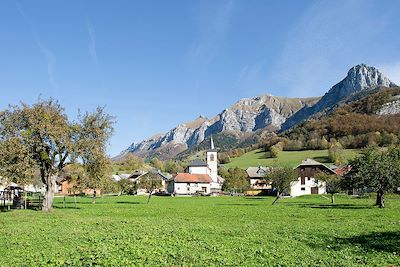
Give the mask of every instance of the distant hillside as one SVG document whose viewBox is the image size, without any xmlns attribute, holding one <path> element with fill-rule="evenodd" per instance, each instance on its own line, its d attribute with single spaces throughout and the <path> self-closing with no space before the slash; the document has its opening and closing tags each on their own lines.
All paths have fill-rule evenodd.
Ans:
<svg viewBox="0 0 400 267">
<path fill-rule="evenodd" d="M 381 87 L 371 91 L 367 94 L 363 93 L 361 97 L 356 95 L 356 100 L 349 100 L 342 103 L 328 114 L 315 118 L 310 119 L 287 131 L 280 135 L 286 145 L 285 149 L 290 149 L 289 145 L 295 140 L 303 144 L 297 144 L 305 148 L 310 148 L 319 141 L 323 139 L 329 141 L 333 139 L 338 141 L 346 148 L 360 148 L 374 144 L 382 146 L 394 144 L 398 144 L 400 140 L 400 88 L 387 88 Z M 286 139 L 293 141 L 284 141 Z"/>
</svg>

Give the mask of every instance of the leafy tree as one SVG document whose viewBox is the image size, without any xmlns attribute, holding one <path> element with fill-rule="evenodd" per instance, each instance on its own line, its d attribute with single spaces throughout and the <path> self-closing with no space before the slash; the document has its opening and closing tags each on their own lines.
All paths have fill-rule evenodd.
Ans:
<svg viewBox="0 0 400 267">
<path fill-rule="evenodd" d="M 276 190 L 277 194 L 277 198 L 273 201 L 272 205 L 273 205 L 280 199 L 283 194 L 284 193 L 290 190 L 291 183 L 299 178 L 296 171 L 291 168 L 287 167 L 283 167 L 285 168 L 278 168 L 274 169 L 270 172 L 267 173 L 265 178 L 267 179 L 267 180 L 272 182 L 272 187 Z"/>
<path fill-rule="evenodd" d="M 343 151 L 342 145 L 337 141 L 335 141 L 330 144 L 330 147 L 328 151 L 328 156 L 331 162 L 336 163 L 334 164 L 339 165 L 343 164 L 344 160 Z"/>
<path fill-rule="evenodd" d="M 230 162 L 231 161 L 230 157 L 228 153 L 220 153 L 219 157 L 218 157 L 220 165 L 221 164 L 225 164 Z"/>
<path fill-rule="evenodd" d="M 113 118 L 109 115 L 105 113 L 103 108 L 97 108 L 94 113 L 85 113 L 79 115 L 78 136 L 77 149 L 77 153 L 81 156 L 84 168 L 88 174 L 84 183 L 88 188 L 93 189 L 93 203 L 96 203 L 97 191 L 99 189 L 105 189 L 110 186 L 111 181 L 110 177 L 112 172 L 111 163 L 106 154 L 106 146 L 108 141 L 112 134 L 113 130 L 112 126 L 113 122 Z"/>
<path fill-rule="evenodd" d="M 126 179 L 126 178 L 118 181 L 117 183 L 119 187 L 120 192 L 119 195 L 128 194 L 134 194 L 136 191 L 136 187 L 135 183 L 133 183 L 130 179 Z"/>
<path fill-rule="evenodd" d="M 283 142 L 279 142 L 274 145 L 270 147 L 270 156 L 273 158 L 277 158 L 279 153 L 282 152 L 283 148 Z"/>
<path fill-rule="evenodd" d="M 123 171 L 130 171 L 139 169 L 143 167 L 144 163 L 143 159 L 131 153 L 129 153 L 122 159 L 119 161 L 115 163 L 115 166 L 118 171 L 122 170 Z"/>
<path fill-rule="evenodd" d="M 387 151 L 377 148 L 368 148 L 363 155 L 351 161 L 350 164 L 353 167 L 347 175 L 347 179 L 353 182 L 353 187 L 369 187 L 374 189 L 377 193 L 376 205 L 383 209 L 385 205 L 384 202 L 385 201 L 384 194 L 395 189 L 400 183 L 400 147 L 395 147 L 387 150 Z"/>
<path fill-rule="evenodd" d="M 184 170 L 184 169 L 181 165 L 174 161 L 170 160 L 164 164 L 164 171 L 165 171 L 171 174 L 175 174 L 179 172 L 183 172 Z"/>
<path fill-rule="evenodd" d="M 150 199 L 155 190 L 161 187 L 162 183 L 161 177 L 160 176 L 157 171 L 153 170 L 150 170 L 149 172 L 141 177 L 137 183 L 138 183 L 137 187 L 145 189 L 149 194 L 148 200 L 147 201 L 147 205 L 150 201 Z"/>
<path fill-rule="evenodd" d="M 34 169 L 39 169 L 40 177 L 46 189 L 42 207 L 44 211 L 50 211 L 52 207 L 56 185 L 56 177 L 65 166 L 75 162 L 79 157 L 83 162 L 88 162 L 91 149 L 98 155 L 104 153 L 105 144 L 112 132 L 112 118 L 105 114 L 100 107 L 94 114 L 86 114 L 83 118 L 92 118 L 91 121 L 70 122 L 64 110 L 57 101 L 50 99 L 48 100 L 40 100 L 31 106 L 23 103 L 19 106 L 11 106 L 0 114 L 0 168 L 3 176 L 18 182 L 22 179 L 29 178 Z M 106 118 L 107 123 L 103 125 L 96 124 L 99 117 Z"/>
<path fill-rule="evenodd" d="M 164 171 L 162 170 L 164 170 L 164 165 L 162 161 L 155 157 L 156 158 L 152 158 L 150 162 L 151 166 L 158 170 Z"/>
<path fill-rule="evenodd" d="M 326 186 L 326 192 L 331 195 L 331 204 L 334 205 L 335 199 L 334 195 L 342 190 L 342 180 L 340 176 L 335 174 L 330 174 L 323 172 L 319 172 L 314 176 L 317 180 L 325 182 Z"/>
<path fill-rule="evenodd" d="M 223 189 L 227 191 L 236 192 L 243 192 L 249 185 L 247 173 L 242 169 L 237 167 L 233 168 L 230 168 L 225 172 L 220 173 L 221 175 L 225 180 L 223 185 Z"/>
</svg>

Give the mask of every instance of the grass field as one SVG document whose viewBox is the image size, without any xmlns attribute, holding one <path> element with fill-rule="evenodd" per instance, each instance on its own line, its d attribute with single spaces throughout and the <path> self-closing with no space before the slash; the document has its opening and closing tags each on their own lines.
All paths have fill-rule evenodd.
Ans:
<svg viewBox="0 0 400 267">
<path fill-rule="evenodd" d="M 145 197 L 122 196 L 99 198 L 97 205 L 90 204 L 90 198 L 79 198 L 78 209 L 73 208 L 72 199 L 68 199 L 68 209 L 58 208 L 49 214 L 31 210 L 15 210 L 0 213 L 0 266 L 149 266 L 171 265 L 180 266 L 208 266 L 219 265 L 244 266 L 400 266 L 400 196 L 392 196 L 387 199 L 387 208 L 379 209 L 372 206 L 374 202 L 374 198 L 352 199 L 347 196 L 337 197 L 338 205 L 332 209 L 329 205 L 329 200 L 321 196 L 311 196 L 282 200 L 272 207 L 273 197 L 259 198 L 229 197 L 154 197 L 147 206 Z M 61 198 L 56 205 L 61 208 Z"/>
<path fill-rule="evenodd" d="M 294 151 L 284 151 L 279 154 L 277 158 L 266 158 L 266 153 L 259 149 L 248 152 L 240 157 L 234 158 L 233 157 L 230 163 L 223 165 L 228 168 L 235 167 L 246 168 L 252 166 L 254 167 L 259 166 L 283 166 L 294 167 L 301 163 L 301 161 L 307 158 L 315 159 L 320 162 L 328 164 L 328 165 L 333 163 L 329 161 L 328 154 L 328 150 L 316 150 Z M 351 159 L 358 155 L 359 150 L 346 149 L 348 150 L 344 150 L 343 156 L 347 160 Z"/>
</svg>

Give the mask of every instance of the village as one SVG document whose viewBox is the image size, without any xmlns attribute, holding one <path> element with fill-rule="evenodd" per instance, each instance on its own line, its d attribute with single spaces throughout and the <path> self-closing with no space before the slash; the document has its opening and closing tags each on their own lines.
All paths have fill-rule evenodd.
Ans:
<svg viewBox="0 0 400 267">
<path fill-rule="evenodd" d="M 114 182 L 119 182 L 123 180 L 130 181 L 136 190 L 133 194 L 140 195 L 148 195 L 150 194 L 168 196 L 217 196 L 230 195 L 234 192 L 223 190 L 224 183 L 225 179 L 219 175 L 218 170 L 220 167 L 218 163 L 218 149 L 214 145 L 213 137 L 211 137 L 210 147 L 206 152 L 205 160 L 198 158 L 190 162 L 184 172 L 172 174 L 161 171 L 153 167 L 147 170 L 140 169 L 129 173 L 114 174 L 109 178 Z M 294 170 L 298 177 L 297 180 L 291 181 L 290 186 L 282 196 L 291 197 L 318 194 L 322 195 L 327 193 L 325 181 L 319 181 L 315 174 L 324 173 L 328 175 L 343 175 L 347 166 L 338 167 L 336 166 L 331 167 L 312 159 L 305 159 L 296 166 Z M 20 208 L 35 205 L 40 207 L 40 200 L 43 196 L 46 189 L 43 184 L 34 184 L 21 185 L 14 183 L 7 183 L 7 180 L 3 178 L 0 187 L 0 206 L 7 207 Z M 268 173 L 272 172 L 273 168 L 265 166 L 255 166 L 246 168 L 247 180 L 248 184 L 241 193 L 241 195 L 252 196 L 277 196 L 277 191 L 273 186 L 271 181 L 266 178 Z M 74 184 L 70 182 L 67 175 L 63 177 L 57 177 L 54 190 L 57 196 L 61 197 L 84 194 L 91 197 L 96 189 L 98 194 L 101 194 L 101 188 L 81 188 L 77 190 Z M 150 189 L 142 186 L 142 180 L 150 174 L 157 182 Z M 32 196 L 36 196 L 36 202 L 32 200 Z M 27 199 L 30 199 L 29 203 L 25 203 Z"/>
<path fill-rule="evenodd" d="M 269 266 L 273 267 L 324 266 L 400 266 L 400 25 L 400 0 L 343 0 L 339 1 L 305 0 L 272 0 L 264 1 L 218 0 L 88 1 L 17 0 L 0 2 L 0 246 L 0 267 L 48 267 L 215 266 Z"/>
</svg>

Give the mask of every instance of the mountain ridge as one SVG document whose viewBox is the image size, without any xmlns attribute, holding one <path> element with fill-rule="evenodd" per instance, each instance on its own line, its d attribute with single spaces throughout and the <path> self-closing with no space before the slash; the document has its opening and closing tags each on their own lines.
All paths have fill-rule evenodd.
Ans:
<svg viewBox="0 0 400 267">
<path fill-rule="evenodd" d="M 224 132 L 230 132 L 235 133 L 239 136 L 245 133 L 254 133 L 261 130 L 273 132 L 287 130 L 303 121 L 336 105 L 341 101 L 350 96 L 360 92 L 376 88 L 380 86 L 389 87 L 397 86 L 392 82 L 377 69 L 362 63 L 351 68 L 347 73 L 346 77 L 329 89 L 323 97 L 292 98 L 268 95 L 263 95 L 250 98 L 245 98 L 241 99 L 215 116 L 209 119 L 203 116 L 198 117 L 192 121 L 182 123 L 177 126 L 166 133 L 157 135 L 137 143 L 132 143 L 126 150 L 122 151 L 118 157 L 128 153 L 133 153 L 139 156 L 146 157 L 151 157 L 155 156 L 165 159 L 171 158 L 182 152 L 199 144 L 206 138 L 211 135 Z"/>
</svg>

